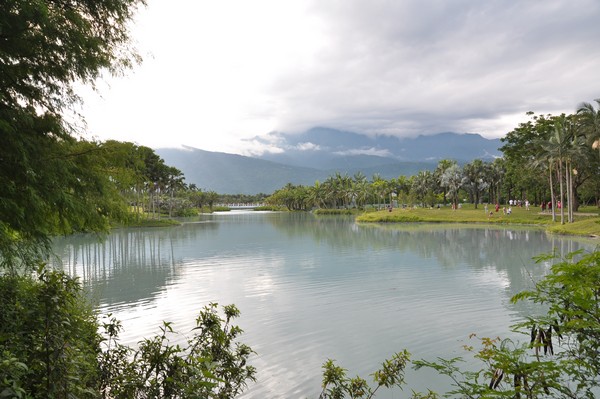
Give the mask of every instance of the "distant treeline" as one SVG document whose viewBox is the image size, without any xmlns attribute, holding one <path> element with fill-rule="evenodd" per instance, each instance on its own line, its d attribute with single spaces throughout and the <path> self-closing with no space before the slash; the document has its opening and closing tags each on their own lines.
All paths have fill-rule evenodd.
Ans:
<svg viewBox="0 0 600 399">
<path fill-rule="evenodd" d="M 600 100 L 596 100 L 597 107 L 589 103 L 580 104 L 576 113 L 571 115 L 535 115 L 528 113 L 530 120 L 520 124 L 503 138 L 502 157 L 488 163 L 477 158 L 461 167 L 456 161 L 448 159 L 440 161 L 434 171 L 422 171 L 412 176 L 401 176 L 387 180 L 376 174 L 369 180 L 362 172 L 351 176 L 339 173 L 329 177 L 322 183 L 318 181 L 312 186 L 288 184 L 266 199 L 268 203 L 286 207 L 291 210 L 309 210 L 315 208 L 363 208 L 369 205 L 384 206 L 388 204 L 435 206 L 439 204 L 451 204 L 456 207 L 459 202 L 482 203 L 505 204 L 512 200 L 535 204 L 550 203 L 554 210 L 559 201 L 568 214 L 560 216 L 571 220 L 581 203 L 600 203 Z"/>
</svg>

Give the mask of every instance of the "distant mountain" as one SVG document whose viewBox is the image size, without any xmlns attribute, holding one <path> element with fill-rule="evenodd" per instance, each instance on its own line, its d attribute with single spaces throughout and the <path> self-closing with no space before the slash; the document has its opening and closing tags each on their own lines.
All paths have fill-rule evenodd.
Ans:
<svg viewBox="0 0 600 399">
<path fill-rule="evenodd" d="M 300 135 L 291 135 L 280 133 L 271 133 L 269 138 L 254 138 L 258 141 L 277 142 L 281 151 L 277 153 L 267 153 L 254 157 L 206 151 L 189 147 L 181 149 L 161 149 L 155 150 L 168 164 L 182 170 L 188 183 L 193 183 L 205 190 L 213 190 L 219 193 L 244 194 L 271 193 L 289 183 L 307 185 L 313 185 L 317 180 L 322 181 L 336 172 L 351 175 L 361 172 L 370 179 L 375 173 L 386 179 L 403 175 L 411 176 L 422 170 L 434 170 L 440 159 L 453 159 L 462 164 L 477 158 L 489 161 L 502 155 L 498 150 L 501 145 L 500 139 L 488 140 L 477 134 L 442 133 L 435 135 L 404 139 L 382 135 L 373 137 L 356 133 L 326 128 L 313 128 Z"/>
<path fill-rule="evenodd" d="M 193 183 L 203 190 L 212 190 L 222 194 L 253 194 L 264 193 L 269 194 L 289 183 L 308 185 L 313 185 L 316 180 L 322 179 L 328 175 L 325 171 L 280 164 L 272 162 L 239 155 L 205 151 L 189 147 L 182 149 L 157 149 L 156 153 L 163 158 L 168 165 L 176 167 L 184 173 L 187 183 Z"/>
<path fill-rule="evenodd" d="M 415 138 L 402 138 L 384 135 L 370 136 L 327 128 L 318 127 L 301 134 L 293 135 L 275 132 L 271 133 L 268 138 L 256 138 L 257 141 L 276 142 L 283 152 L 279 153 L 264 153 L 259 158 L 276 162 L 300 166 L 305 166 L 309 164 L 313 167 L 322 169 L 337 168 L 347 163 L 349 159 L 355 165 L 362 167 L 373 166 L 401 161 L 406 162 L 437 162 L 443 159 L 453 159 L 461 163 L 465 163 L 477 158 L 485 160 L 491 160 L 502 155 L 498 148 L 502 145 L 499 139 L 487 139 L 477 134 L 440 133 L 435 135 L 425 136 L 421 135 Z"/>
</svg>

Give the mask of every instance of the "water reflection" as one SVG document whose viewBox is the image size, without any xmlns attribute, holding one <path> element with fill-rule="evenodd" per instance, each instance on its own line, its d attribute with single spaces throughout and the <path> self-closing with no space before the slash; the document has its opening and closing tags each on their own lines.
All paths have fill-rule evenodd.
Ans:
<svg viewBox="0 0 600 399">
<path fill-rule="evenodd" d="M 187 220 L 182 226 L 171 228 L 117 230 L 102 239 L 87 235 L 57 239 L 55 250 L 64 267 L 81 278 L 102 311 L 116 313 L 125 327 L 124 342 L 135 343 L 142 336 L 155 332 L 161 320 L 171 320 L 180 331 L 189 330 L 197 311 L 208 302 L 235 303 L 242 311 L 241 327 L 246 331 L 243 339 L 260 354 L 253 360 L 259 371 L 259 382 L 249 390 L 246 397 L 317 397 L 320 383 L 320 366 L 326 358 L 335 358 L 353 374 L 367 375 L 390 353 L 407 347 L 415 357 L 457 356 L 462 341 L 472 332 L 493 336 L 507 333 L 508 325 L 518 317 L 539 310 L 525 305 L 513 306 L 508 301 L 512 295 L 529 287 L 548 272 L 549 264 L 534 264 L 530 258 L 541 253 L 556 251 L 563 254 L 580 248 L 591 249 L 595 242 L 554 237 L 531 229 L 446 225 L 357 225 L 348 217 L 315 217 L 308 214 L 240 212 L 205 216 Z M 436 388 L 430 377 L 411 377 L 416 389 Z"/>
<path fill-rule="evenodd" d="M 148 229 L 116 229 L 104 238 L 91 234 L 59 238 L 54 241 L 53 249 L 57 258 L 52 258 L 51 262 L 56 266 L 60 263 L 70 274 L 79 276 L 90 291 L 93 299 L 98 300 L 100 305 L 109 305 L 135 303 L 141 300 L 147 301 L 151 300 L 178 276 L 180 268 L 184 261 L 185 255 L 175 250 L 179 242 L 203 240 L 220 226 L 216 223 L 206 222 L 204 223 L 191 223 L 180 227 Z"/>
</svg>

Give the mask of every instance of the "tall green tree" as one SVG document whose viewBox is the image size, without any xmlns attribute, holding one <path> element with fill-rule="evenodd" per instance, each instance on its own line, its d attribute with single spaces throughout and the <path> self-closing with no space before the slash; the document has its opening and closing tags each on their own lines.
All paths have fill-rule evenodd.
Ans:
<svg viewBox="0 0 600 399">
<path fill-rule="evenodd" d="M 433 175 L 430 171 L 426 170 L 425 171 L 421 171 L 416 175 L 415 175 L 411 186 L 411 190 L 415 195 L 416 199 L 423 205 L 429 204 L 429 205 L 433 206 L 434 198 L 433 193 L 435 182 Z"/>
<path fill-rule="evenodd" d="M 415 361 L 417 368 L 430 367 L 453 380 L 453 388 L 447 396 L 470 398 L 562 398 L 566 399 L 595 398 L 600 387 L 600 359 L 598 355 L 598 341 L 600 337 L 600 315 L 598 282 L 600 278 L 600 251 L 586 254 L 573 253 L 551 266 L 550 272 L 530 290 L 514 295 L 512 303 L 525 300 L 542 305 L 548 310 L 538 315 L 533 315 L 513 326 L 514 330 L 523 333 L 523 341 L 495 338 L 480 338 L 481 350 L 466 346 L 483 364 L 479 371 L 464 371 L 460 369 L 460 357 L 448 360 L 440 359 L 436 362 L 424 361 Z M 538 262 L 552 262 L 553 256 L 540 256 Z"/>
<path fill-rule="evenodd" d="M 503 179 L 503 194 L 509 199 L 514 199 L 514 190 L 518 189 L 521 182 L 525 180 L 529 182 L 528 187 L 541 187 L 545 189 L 540 195 L 539 202 L 548 201 L 552 196 L 547 191 L 550 186 L 545 183 L 549 178 L 549 170 L 546 163 L 537 162 L 541 142 L 548 139 L 554 127 L 554 118 L 550 115 L 536 115 L 532 112 L 528 112 L 529 120 L 520 124 L 501 139 L 504 144 L 500 149 L 503 153 L 505 172 Z"/>
<path fill-rule="evenodd" d="M 453 209 L 457 209 L 458 203 L 458 193 L 462 185 L 463 178 L 463 174 L 461 169 L 456 163 L 445 169 L 440 178 L 440 183 L 447 193 L 450 198 L 453 205 Z"/>
<path fill-rule="evenodd" d="M 584 102 L 579 105 L 577 111 L 578 120 L 577 121 L 582 134 L 587 138 L 589 145 L 598 151 L 598 155 L 600 156 L 600 99 L 595 99 L 596 107 L 591 103 Z"/>
<path fill-rule="evenodd" d="M 475 160 L 463 166 L 463 180 L 462 185 L 469 193 L 476 210 L 480 200 L 481 194 L 486 190 L 489 185 L 485 179 L 486 175 L 486 170 L 484 162 L 479 159 L 475 159 Z"/>
<path fill-rule="evenodd" d="M 596 152 L 596 157 L 592 158 L 592 173 L 591 178 L 598 178 L 600 175 L 600 99 L 595 99 L 596 107 L 591 103 L 583 102 L 585 103 L 580 104 L 577 110 L 577 121 L 579 133 L 585 137 L 589 146 Z M 596 191 L 597 204 L 600 208 L 600 192 Z"/>
<path fill-rule="evenodd" d="M 506 168 L 505 164 L 506 162 L 504 158 L 496 158 L 489 166 L 488 172 L 489 190 L 489 199 L 490 203 L 500 203 L 500 198 L 501 186 L 505 176 L 506 172 Z"/>
<path fill-rule="evenodd" d="M 444 159 L 439 161 L 437 166 L 433 173 L 435 181 L 442 192 L 444 204 L 445 204 L 448 196 L 446 190 L 447 186 L 442 185 L 442 177 L 446 170 L 447 170 L 454 165 L 457 165 L 457 162 L 454 160 Z"/>
<path fill-rule="evenodd" d="M 117 72 L 136 61 L 137 57 L 129 44 L 128 24 L 137 7 L 144 4 L 143 0 L 78 0 L 66 2 L 55 0 L 42 1 L 6 0 L 0 3 L 0 134 L 2 138 L 0 149 L 0 183 L 4 187 L 0 204 L 0 256 L 2 264 L 6 265 L 20 259 L 35 257 L 47 249 L 48 238 L 52 235 L 82 229 L 96 230 L 106 228 L 106 208 L 92 201 L 103 197 L 102 190 L 106 187 L 96 169 L 86 170 L 91 152 L 79 149 L 76 140 L 71 136 L 72 128 L 64 121 L 63 114 L 78 100 L 73 87 L 78 82 L 91 83 L 104 71 Z"/>
</svg>

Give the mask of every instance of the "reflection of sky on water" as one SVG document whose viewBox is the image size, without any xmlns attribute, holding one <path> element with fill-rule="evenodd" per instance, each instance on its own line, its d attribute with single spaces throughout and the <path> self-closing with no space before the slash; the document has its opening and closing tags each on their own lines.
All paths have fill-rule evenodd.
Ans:
<svg viewBox="0 0 600 399">
<path fill-rule="evenodd" d="M 162 229 L 119 229 L 99 242 L 95 237 L 80 236 L 57 240 L 55 249 L 69 270 L 80 277 L 103 312 L 111 312 L 124 322 L 123 342 L 135 342 L 141 337 L 155 333 L 163 320 L 173 321 L 176 329 L 184 334 L 190 330 L 198 311 L 209 302 L 235 303 L 243 313 L 239 323 L 246 332 L 242 339 L 259 352 L 253 361 L 259 370 L 259 380 L 246 397 L 283 397 L 318 396 L 320 366 L 328 358 L 336 359 L 353 374 L 369 375 L 390 353 L 406 348 L 417 358 L 453 357 L 464 354 L 461 348 L 470 333 L 493 336 L 509 334 L 508 327 L 516 318 L 537 310 L 526 304 L 510 305 L 509 300 L 513 294 L 528 288 L 548 272 L 549 264 L 535 264 L 530 258 L 544 252 L 557 251 L 564 254 L 579 248 L 591 248 L 593 243 L 546 236 L 543 232 L 516 228 L 496 228 L 449 225 L 357 225 L 348 218 L 330 217 L 318 218 L 304 214 L 261 214 L 239 213 L 203 217 L 179 227 Z M 431 377 L 410 372 L 418 388 L 422 390 Z"/>
</svg>

